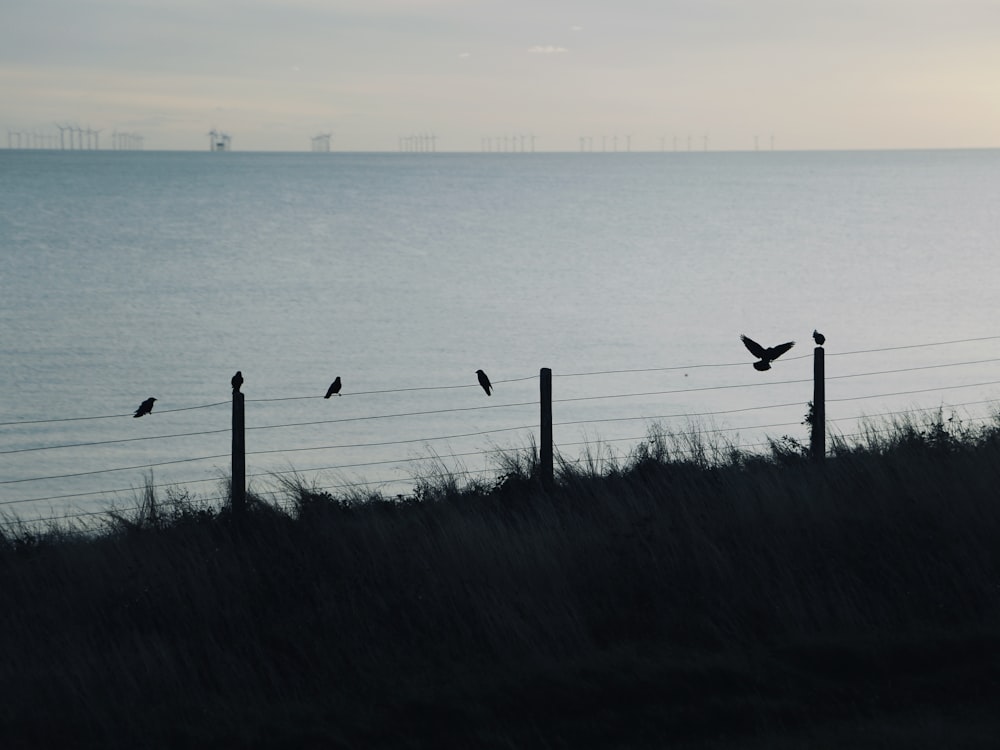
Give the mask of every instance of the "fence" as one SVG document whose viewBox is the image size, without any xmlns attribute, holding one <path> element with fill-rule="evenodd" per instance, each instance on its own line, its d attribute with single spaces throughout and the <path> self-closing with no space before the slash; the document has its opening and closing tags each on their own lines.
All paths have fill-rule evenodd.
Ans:
<svg viewBox="0 0 1000 750">
<path fill-rule="evenodd" d="M 574 443 L 571 430 L 615 428 L 602 442 L 632 445 L 648 437 L 633 426 L 709 419 L 738 420 L 762 413 L 782 416 L 731 426 L 702 428 L 707 435 L 763 435 L 761 442 L 739 442 L 741 450 L 767 449 L 775 430 L 800 430 L 812 384 L 810 452 L 815 460 L 823 460 L 829 430 L 846 439 L 858 436 L 847 425 L 868 418 L 893 418 L 941 409 L 945 395 L 966 389 L 982 390 L 983 399 L 950 404 L 967 421 L 993 419 L 997 356 L 984 357 L 981 349 L 1000 336 L 975 338 L 830 353 L 821 346 L 801 356 L 784 355 L 766 375 L 750 368 L 750 360 L 617 370 L 559 373 L 543 367 L 537 375 L 493 381 L 500 389 L 488 400 L 474 383 L 343 393 L 356 403 L 405 404 L 410 407 L 374 413 L 363 408 L 319 420 L 313 412 L 319 395 L 255 398 L 234 394 L 233 399 L 185 407 L 161 409 L 137 422 L 130 413 L 0 422 L 0 513 L 44 520 L 84 520 L 105 515 L 106 510 L 88 510 L 79 503 L 99 503 L 135 489 L 107 484 L 107 477 L 139 472 L 180 472 L 173 481 L 149 482 L 154 489 L 182 494 L 204 482 L 219 481 L 222 461 L 232 484 L 234 508 L 242 508 L 248 484 L 290 474 L 324 478 L 329 472 L 403 470 L 421 461 L 448 463 L 456 475 L 487 475 L 490 469 L 464 470 L 464 461 L 485 461 L 511 448 L 471 445 L 505 435 L 531 435 L 538 448 L 544 483 L 552 484 L 555 456 L 571 461 L 571 448 L 593 445 L 593 438 Z M 826 358 L 883 358 L 890 353 L 904 367 L 880 366 L 849 372 L 826 373 Z M 871 414 L 845 412 L 850 404 L 884 403 L 901 399 L 928 398 L 938 399 L 937 405 L 902 408 Z M 945 346 L 975 347 L 977 356 L 930 362 L 910 355 Z M 400 449 L 442 444 L 465 445 L 446 456 L 400 457 Z M 268 466 L 269 460 L 295 460 L 312 452 L 339 460 L 295 469 Z M 378 478 L 316 487 L 330 491 L 367 486 L 402 486 L 407 480 Z M 753 394 L 777 389 L 794 394 L 778 403 L 760 403 Z M 54 425 L 76 429 L 80 439 L 57 441 L 46 431 Z M 786 378 L 783 373 L 812 358 L 812 377 Z M 204 416 L 229 405 L 233 421 L 228 427 Z M 438 397 L 432 408 L 412 409 L 411 398 L 429 394 Z M 80 460 L 58 460 L 59 455 L 85 451 L 92 469 L 81 471 Z M 697 373 L 725 374 L 735 371 L 745 376 L 738 382 L 701 377 Z M 419 433 L 395 429 L 390 436 L 381 424 L 420 424 Z M 215 478 L 186 473 L 191 466 L 212 464 Z M 174 420 L 187 429 L 164 433 L 155 420 Z M 140 425 L 148 434 L 121 436 L 122 426 Z M 295 413 L 296 404 L 307 405 L 302 420 L 280 418 Z M 456 405 L 456 389 L 470 389 L 472 396 Z M 330 443 L 329 427 L 346 433 L 346 438 Z M 609 384 L 640 382 L 638 387 L 612 391 Z M 515 397 L 537 382 L 537 395 Z M 277 437 L 295 429 L 295 444 Z M 247 432 L 261 445 L 247 450 Z M 171 454 L 167 444 L 180 441 L 184 447 Z M 248 403 L 254 418 L 249 426 L 244 418 Z M 224 496 L 207 496 L 205 502 L 222 502 Z M 498 402 L 498 395 L 511 393 L 515 398 Z M 223 436 L 231 439 L 226 449 L 218 443 Z M 874 385 L 892 378 L 892 388 Z M 275 418 L 260 425 L 263 412 Z M 597 382 L 598 387 L 587 389 L 579 383 Z M 38 471 L 35 466 L 53 466 L 52 471 Z M 837 411 L 830 419 L 826 412 L 830 405 Z M 202 440 L 210 449 L 196 452 Z M 280 492 L 254 491 L 278 497 Z M 674 386 L 662 388 L 666 377 Z M 496 415 L 511 415 L 504 423 Z"/>
</svg>

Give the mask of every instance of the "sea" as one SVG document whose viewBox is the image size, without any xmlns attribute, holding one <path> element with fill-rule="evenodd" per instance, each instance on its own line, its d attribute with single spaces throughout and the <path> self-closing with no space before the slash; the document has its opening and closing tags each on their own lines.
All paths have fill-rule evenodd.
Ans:
<svg viewBox="0 0 1000 750">
<path fill-rule="evenodd" d="M 246 468 L 250 492 L 279 505 L 291 503 L 288 482 L 347 497 L 411 495 L 421 483 L 447 477 L 490 485 L 539 440 L 541 370 L 551 369 L 554 444 L 561 467 L 609 470 L 624 463 L 657 433 L 673 435 L 676 451 L 719 455 L 730 448 L 767 452 L 771 443 L 809 445 L 805 415 L 814 396 L 815 329 L 826 335 L 823 356 L 828 439 L 863 440 L 897 422 L 942 419 L 959 430 L 991 421 L 1000 398 L 1000 150 L 689 153 L 214 153 L 121 151 L 12 151 L 0 153 L 0 522 L 101 524 L 109 510 L 133 510 L 151 486 L 160 502 L 221 503 L 232 463 L 233 373 L 244 376 Z M 766 346 L 796 342 L 768 371 L 756 370 L 741 333 Z M 149 396 L 157 399 L 150 415 L 132 416 Z M 326 388 L 339 375 L 343 391 L 325 400 Z M 493 383 L 491 396 L 476 381 L 481 368 Z"/>
</svg>

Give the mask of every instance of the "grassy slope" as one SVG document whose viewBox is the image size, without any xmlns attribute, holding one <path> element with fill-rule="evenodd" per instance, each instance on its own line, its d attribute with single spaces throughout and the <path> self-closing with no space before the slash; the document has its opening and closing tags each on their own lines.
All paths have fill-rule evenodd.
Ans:
<svg viewBox="0 0 1000 750">
<path fill-rule="evenodd" d="M 427 482 L 410 503 L 334 498 L 290 485 L 298 505 L 291 515 L 258 505 L 246 524 L 181 504 L 166 519 L 145 508 L 96 537 L 56 531 L 10 536 L 0 546 L 0 720 L 7 748 L 59 744 L 78 747 L 618 747 L 993 747 L 1000 722 L 992 710 L 1000 696 L 1000 428 L 951 435 L 942 423 L 897 426 L 888 438 L 871 435 L 864 447 L 839 445 L 824 467 L 815 467 L 777 444 L 767 460 L 707 449 L 692 435 L 680 439 L 695 457 L 676 458 L 678 443 L 657 435 L 627 465 L 603 472 L 565 469 L 555 493 L 540 492 L 526 458 L 513 460 L 508 479 L 493 488 L 457 488 L 447 476 Z"/>
</svg>

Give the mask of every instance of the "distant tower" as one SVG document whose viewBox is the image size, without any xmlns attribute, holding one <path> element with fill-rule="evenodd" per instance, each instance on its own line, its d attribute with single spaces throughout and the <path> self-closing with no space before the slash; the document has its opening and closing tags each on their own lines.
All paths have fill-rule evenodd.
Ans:
<svg viewBox="0 0 1000 750">
<path fill-rule="evenodd" d="M 210 139 L 210 151 L 217 152 L 225 152 L 231 150 L 231 136 L 225 133 L 218 131 L 213 127 L 211 131 L 207 134 Z"/>
<path fill-rule="evenodd" d="M 329 153 L 330 151 L 330 141 L 332 134 L 330 133 L 322 133 L 311 138 L 312 152 Z"/>
</svg>

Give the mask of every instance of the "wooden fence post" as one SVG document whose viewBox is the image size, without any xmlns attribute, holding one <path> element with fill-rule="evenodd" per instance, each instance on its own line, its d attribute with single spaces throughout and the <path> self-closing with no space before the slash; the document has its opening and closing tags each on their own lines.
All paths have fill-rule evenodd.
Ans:
<svg viewBox="0 0 1000 750">
<path fill-rule="evenodd" d="M 244 394 L 235 386 L 233 392 L 232 433 L 232 460 L 231 501 L 233 516 L 237 518 L 245 517 L 246 507 L 246 467 L 244 405 Z"/>
<path fill-rule="evenodd" d="M 813 461 L 821 463 L 825 460 L 826 451 L 825 436 L 825 380 L 824 347 L 816 346 L 814 350 L 814 381 L 811 442 L 811 456 Z"/>
<path fill-rule="evenodd" d="M 554 483 L 552 420 L 552 372 L 550 368 L 541 368 L 540 373 L 540 441 L 539 452 L 541 479 L 543 487 L 547 490 L 551 490 Z"/>
</svg>

